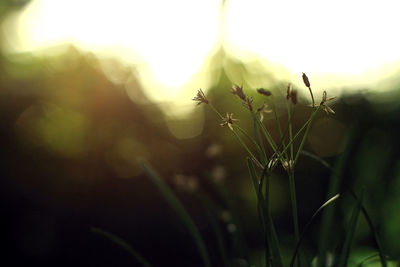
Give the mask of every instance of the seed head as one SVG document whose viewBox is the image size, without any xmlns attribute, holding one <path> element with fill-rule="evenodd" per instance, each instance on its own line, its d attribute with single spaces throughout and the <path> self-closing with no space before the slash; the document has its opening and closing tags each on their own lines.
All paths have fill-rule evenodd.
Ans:
<svg viewBox="0 0 400 267">
<path fill-rule="evenodd" d="M 289 83 L 287 88 L 287 92 L 286 99 L 288 100 L 290 99 L 295 106 L 297 103 L 297 91 L 293 89 L 291 84 Z"/>
<path fill-rule="evenodd" d="M 260 121 L 263 121 L 263 113 L 271 113 L 272 111 L 273 110 L 269 109 L 267 104 L 266 103 L 262 103 L 264 104 L 257 109 L 257 113 L 258 113 L 260 117 Z"/>
<path fill-rule="evenodd" d="M 302 77 L 303 81 L 306 86 L 306 87 L 310 88 L 310 83 L 308 78 L 306 74 L 304 73 L 302 73 Z"/>
<path fill-rule="evenodd" d="M 208 104 L 209 102 L 206 97 L 203 91 L 201 90 L 203 89 L 199 89 L 196 96 L 191 100 L 197 101 L 197 104 L 195 105 L 199 105 L 203 103 Z"/>
<path fill-rule="evenodd" d="M 252 105 L 253 101 L 253 97 L 250 97 L 246 95 L 245 100 L 242 101 L 243 106 L 251 111 L 253 111 L 253 107 Z"/>
<path fill-rule="evenodd" d="M 231 93 L 238 96 L 242 101 L 246 101 L 246 96 L 243 91 L 243 87 L 242 86 L 234 85 L 233 85 L 231 89 Z"/>
<path fill-rule="evenodd" d="M 335 114 L 334 110 L 327 105 L 325 104 L 328 102 L 336 98 L 337 97 L 332 97 L 328 98 L 327 95 L 326 91 L 324 91 L 323 94 L 322 99 L 319 105 L 316 105 L 318 106 L 316 107 L 321 106 L 321 110 L 322 109 L 328 114 Z"/>
<path fill-rule="evenodd" d="M 284 160 L 282 163 L 283 168 L 288 172 L 291 172 L 293 170 L 293 166 L 294 164 L 293 160 Z"/>
<path fill-rule="evenodd" d="M 219 125 L 223 126 L 227 126 L 232 130 L 233 130 L 233 126 L 232 126 L 234 121 L 237 121 L 237 119 L 233 119 L 233 113 L 227 113 L 226 117 L 224 118 L 223 119 L 221 124 Z"/>
<path fill-rule="evenodd" d="M 272 94 L 270 91 L 262 88 L 258 88 L 260 89 L 257 89 L 257 92 L 260 94 L 267 96 L 271 96 Z"/>
</svg>

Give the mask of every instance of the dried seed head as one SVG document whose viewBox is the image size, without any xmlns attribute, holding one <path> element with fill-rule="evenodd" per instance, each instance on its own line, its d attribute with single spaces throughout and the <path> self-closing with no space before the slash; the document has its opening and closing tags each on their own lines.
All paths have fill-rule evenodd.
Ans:
<svg viewBox="0 0 400 267">
<path fill-rule="evenodd" d="M 286 160 L 282 162 L 282 164 L 283 168 L 288 172 L 291 172 L 293 169 L 293 164 L 294 164 L 293 160 Z"/>
<path fill-rule="evenodd" d="M 268 162 L 268 163 L 267 167 L 270 172 L 272 172 L 276 166 L 278 162 L 278 158 L 274 157 Z"/>
<path fill-rule="evenodd" d="M 336 98 L 337 97 L 332 97 L 328 98 L 327 95 L 326 91 L 324 91 L 323 94 L 322 99 L 319 105 L 316 106 L 320 106 L 322 110 L 323 109 L 327 114 L 335 114 L 334 110 L 325 104 L 328 102 Z"/>
<path fill-rule="evenodd" d="M 206 97 L 203 91 L 201 90 L 203 89 L 199 89 L 196 96 L 191 100 L 193 100 L 199 102 L 195 105 L 199 105 L 203 103 L 208 104 L 209 102 Z"/>
<path fill-rule="evenodd" d="M 287 92 L 286 99 L 288 100 L 290 99 L 295 106 L 297 103 L 297 91 L 293 89 L 291 84 L 289 83 L 287 88 Z"/>
<path fill-rule="evenodd" d="M 258 88 L 260 89 L 257 89 L 257 92 L 260 94 L 267 96 L 271 96 L 272 94 L 270 91 L 262 88 Z"/>
<path fill-rule="evenodd" d="M 245 100 L 242 101 L 243 106 L 251 111 L 253 111 L 253 107 L 252 105 L 253 101 L 253 97 L 245 96 Z"/>
<path fill-rule="evenodd" d="M 291 93 L 292 89 L 292 85 L 289 83 L 287 87 L 287 90 L 286 99 L 289 100 Z"/>
<path fill-rule="evenodd" d="M 272 111 L 273 110 L 269 109 L 267 104 L 266 103 L 262 103 L 264 104 L 257 109 L 257 113 L 258 113 L 260 117 L 260 121 L 263 121 L 263 113 L 271 113 Z"/>
<path fill-rule="evenodd" d="M 243 87 L 242 86 L 234 85 L 233 85 L 231 89 L 231 93 L 238 96 L 242 101 L 246 101 L 246 96 L 243 91 Z"/>
<path fill-rule="evenodd" d="M 233 130 L 233 126 L 232 126 L 234 121 L 237 121 L 237 119 L 233 119 L 233 113 L 227 113 L 226 117 L 224 119 L 223 117 L 223 122 L 219 125 L 223 126 L 227 126 L 232 130 Z"/>
<path fill-rule="evenodd" d="M 306 86 L 306 87 L 310 88 L 310 83 L 308 78 L 306 74 L 304 73 L 302 73 L 302 75 L 303 81 Z"/>
<path fill-rule="evenodd" d="M 297 103 L 297 92 L 296 90 L 292 90 L 290 96 L 290 98 L 293 104 L 296 105 Z"/>
</svg>

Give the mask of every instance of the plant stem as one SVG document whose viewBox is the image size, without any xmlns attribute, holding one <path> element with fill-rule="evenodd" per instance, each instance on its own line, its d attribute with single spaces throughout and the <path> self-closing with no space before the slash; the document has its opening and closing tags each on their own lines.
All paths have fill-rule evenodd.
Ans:
<svg viewBox="0 0 400 267">
<path fill-rule="evenodd" d="M 318 106 L 318 107 L 311 115 L 308 121 L 308 124 L 304 134 L 298 150 L 295 157 L 293 164 L 293 166 L 295 166 L 301 151 L 304 145 L 308 135 L 312 122 L 315 117 L 315 116 L 319 110 L 321 106 Z"/>
<path fill-rule="evenodd" d="M 249 154 L 254 162 L 260 167 L 263 168 L 262 164 L 260 163 L 254 155 L 249 149 L 247 146 L 240 137 L 233 129 L 232 131 L 237 139 L 238 139 L 239 142 L 245 149 Z"/>
<path fill-rule="evenodd" d="M 288 171 L 289 178 L 290 192 L 291 203 L 292 209 L 293 222 L 295 235 L 295 243 L 297 244 L 299 241 L 300 236 L 298 218 L 297 203 L 296 192 L 294 176 L 294 172 L 293 169 L 292 169 Z M 298 260 L 298 266 L 300 266 L 300 260 Z"/>
<path fill-rule="evenodd" d="M 209 106 L 213 109 L 214 113 L 215 111 L 216 113 L 220 118 L 221 119 L 223 119 L 224 118 L 212 104 L 209 104 Z"/>
<path fill-rule="evenodd" d="M 288 111 L 288 128 L 289 132 L 290 148 L 290 159 L 293 159 L 294 153 L 294 142 L 292 141 L 293 139 L 292 123 L 292 119 L 293 113 L 292 115 L 290 105 L 288 100 L 286 103 Z"/>
</svg>

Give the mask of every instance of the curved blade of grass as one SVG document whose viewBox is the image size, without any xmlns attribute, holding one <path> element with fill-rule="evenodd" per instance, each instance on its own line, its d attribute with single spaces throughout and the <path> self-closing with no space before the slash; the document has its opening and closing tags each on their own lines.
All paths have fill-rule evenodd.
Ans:
<svg viewBox="0 0 400 267">
<path fill-rule="evenodd" d="M 211 179 L 223 201 L 226 206 L 232 215 L 232 219 L 233 223 L 237 226 L 237 230 L 233 234 L 234 242 L 234 246 L 236 246 L 239 251 L 234 253 L 246 259 L 250 262 L 249 254 L 244 236 L 243 229 L 243 224 L 240 215 L 239 215 L 237 206 L 233 198 L 232 199 L 232 194 L 226 186 Z"/>
<path fill-rule="evenodd" d="M 387 263 L 385 255 L 376 230 L 373 223 L 371 218 L 363 204 L 361 208 L 364 216 L 369 226 L 372 233 L 376 248 L 378 249 L 378 254 L 376 255 L 379 255 L 382 267 L 387 267 Z M 319 162 L 329 170 L 333 170 L 329 163 L 324 160 L 318 156 L 307 151 L 303 150 L 301 153 Z M 351 190 L 350 191 L 351 194 L 357 201 L 358 199 L 355 193 Z"/>
<path fill-rule="evenodd" d="M 332 203 L 340 197 L 340 194 L 338 194 L 336 195 L 327 201 L 317 209 L 317 211 L 313 214 L 311 218 L 306 225 L 301 235 L 299 240 L 296 245 L 295 251 L 294 252 L 290 263 L 290 267 L 294 266 L 294 263 L 300 247 L 301 243 L 305 236 L 305 234 L 317 215 L 327 206 Z"/>
<path fill-rule="evenodd" d="M 217 239 L 217 243 L 221 258 L 222 258 L 223 266 L 228 267 L 232 266 L 228 258 L 227 254 L 225 241 L 223 236 L 223 232 L 221 228 L 220 222 L 217 220 L 218 216 L 218 212 L 219 212 L 216 206 L 210 198 L 206 194 L 200 193 L 199 195 L 200 199 L 203 204 L 204 207 L 207 211 L 208 218 L 212 229 L 214 232 Z"/>
<path fill-rule="evenodd" d="M 349 224 L 347 228 L 348 230 L 346 234 L 345 240 L 343 244 L 343 247 L 339 261 L 338 267 L 343 267 L 347 266 L 348 259 L 350 254 L 351 246 L 354 237 L 358 219 L 359 215 L 361 211 L 363 197 L 364 193 L 364 189 L 362 189 L 359 197 L 350 219 Z"/>
<path fill-rule="evenodd" d="M 144 258 L 126 242 L 124 240 L 117 236 L 111 233 L 98 228 L 93 227 L 89 230 L 95 233 L 105 237 L 113 242 L 125 250 L 131 255 L 143 266 L 147 267 L 151 267 L 151 264 Z"/>
<path fill-rule="evenodd" d="M 338 157 L 331 175 L 327 198 L 330 198 L 340 191 L 340 186 L 342 182 L 344 170 L 345 170 L 346 164 L 350 155 L 352 142 L 354 138 L 355 134 L 355 127 L 350 130 L 350 131 L 342 145 L 342 151 L 344 151 L 341 156 Z M 317 267 L 323 267 L 325 262 L 326 257 L 330 242 L 331 229 L 333 228 L 334 216 L 334 211 L 335 211 L 333 206 L 328 206 L 323 212 L 321 223 L 321 228 L 319 237 L 318 250 L 318 259 Z"/>
<path fill-rule="evenodd" d="M 140 162 L 141 167 L 142 167 L 147 175 L 155 184 L 160 190 L 165 199 L 171 207 L 177 214 L 183 222 L 191 234 L 194 239 L 199 251 L 201 255 L 205 266 L 211 267 L 209 256 L 204 242 L 197 227 L 186 210 L 182 204 L 162 178 L 149 166 L 145 162 Z"/>
<path fill-rule="evenodd" d="M 375 253 L 375 254 L 369 256 L 364 259 L 356 266 L 361 267 L 362 267 L 364 263 L 374 258 L 379 256 L 379 253 Z"/>
<path fill-rule="evenodd" d="M 254 115 L 254 113 L 252 113 L 253 121 L 253 127 L 255 139 L 256 143 L 258 143 L 260 148 L 259 153 L 262 165 L 265 166 L 266 166 L 268 161 L 266 153 L 263 142 L 262 141 L 260 130 L 258 126 L 257 120 L 258 120 L 257 116 Z"/>
<path fill-rule="evenodd" d="M 378 250 L 378 252 L 380 259 L 382 267 L 387 267 L 387 263 L 386 258 L 381 245 L 380 240 L 378 237 L 378 235 L 370 216 L 363 204 L 361 203 L 361 210 L 368 224 L 373 235 L 373 238 L 376 246 Z M 350 191 L 351 195 L 359 202 L 362 202 L 361 201 L 357 196 L 351 189 Z"/>
<path fill-rule="evenodd" d="M 266 265 L 269 266 L 270 264 L 274 267 L 283 267 L 282 263 L 279 245 L 274 225 L 272 219 L 270 215 L 267 201 L 264 198 L 262 193 L 263 183 L 266 173 L 267 168 L 264 169 L 259 182 L 257 176 L 252 160 L 249 158 L 247 158 L 247 163 L 249 171 L 255 190 L 258 200 L 258 207 L 261 212 L 261 220 L 264 225 L 265 229 L 266 258 Z"/>
</svg>

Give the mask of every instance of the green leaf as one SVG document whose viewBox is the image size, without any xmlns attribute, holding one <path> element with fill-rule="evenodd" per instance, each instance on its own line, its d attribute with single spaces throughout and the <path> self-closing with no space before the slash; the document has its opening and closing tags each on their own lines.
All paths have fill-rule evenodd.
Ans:
<svg viewBox="0 0 400 267">
<path fill-rule="evenodd" d="M 278 267 L 282 267 L 282 261 L 280 252 L 278 239 L 276 233 L 272 218 L 270 214 L 267 201 L 264 198 L 262 192 L 263 183 L 266 173 L 267 168 L 264 169 L 259 182 L 257 176 L 252 160 L 248 157 L 247 163 L 250 175 L 254 186 L 258 201 L 258 208 L 261 215 L 260 218 L 265 228 L 264 229 L 266 249 L 266 266 Z"/>
<path fill-rule="evenodd" d="M 342 145 L 343 154 L 339 156 L 336 161 L 335 166 L 331 174 L 330 183 L 327 198 L 330 198 L 339 192 L 347 162 L 351 151 L 352 142 L 354 138 L 356 128 L 352 128 L 346 138 Z M 321 228 L 319 236 L 318 251 L 318 267 L 323 267 L 329 246 L 331 243 L 331 238 L 332 230 L 334 226 L 334 211 L 335 211 L 333 206 L 328 206 L 324 211 L 322 217 L 321 224 Z"/>
<path fill-rule="evenodd" d="M 316 216 L 327 206 L 337 200 L 340 196 L 340 194 L 338 194 L 328 200 L 322 205 L 318 208 L 316 212 L 313 214 L 311 218 L 306 225 L 303 231 L 297 244 L 296 243 L 296 247 L 291 259 L 290 266 L 291 267 L 293 266 L 300 247 L 301 243 L 305 236 L 305 234 L 310 226 L 313 222 Z"/>
<path fill-rule="evenodd" d="M 89 229 L 94 233 L 98 234 L 105 237 L 113 242 L 125 250 L 130 254 L 143 266 L 147 267 L 151 267 L 151 263 L 150 265 L 147 260 L 142 257 L 137 251 L 132 248 L 129 244 L 119 237 L 111 233 L 98 228 L 94 228 Z"/>
<path fill-rule="evenodd" d="M 343 267 L 347 266 L 348 260 L 350 254 L 351 246 L 355 233 L 356 228 L 359 214 L 360 214 L 361 210 L 364 191 L 362 188 L 361 192 L 360 197 L 359 197 L 355 207 L 354 208 L 347 228 L 348 230 L 346 234 L 344 244 L 343 242 L 343 247 L 342 251 L 340 255 L 338 267 Z"/>
<path fill-rule="evenodd" d="M 204 242 L 197 227 L 186 210 L 182 204 L 170 188 L 162 178 L 149 166 L 143 162 L 139 163 L 144 170 L 147 175 L 155 184 L 160 190 L 165 199 L 171 207 L 177 214 L 183 222 L 191 234 L 194 239 L 198 249 L 202 257 L 205 266 L 211 267 L 211 265 L 208 253 Z"/>
<path fill-rule="evenodd" d="M 387 265 L 387 263 L 386 258 L 381 245 L 380 240 L 378 236 L 377 232 L 374 226 L 370 216 L 365 207 L 361 203 L 361 210 L 368 224 L 373 235 L 373 238 L 376 246 L 378 250 L 378 252 L 380 259 L 382 267 L 386 267 Z M 361 201 L 354 192 L 351 191 L 351 195 L 359 202 L 361 202 Z"/>
</svg>

